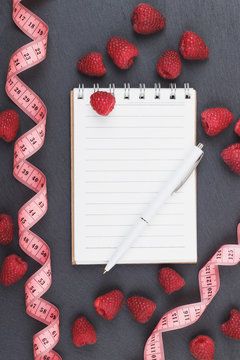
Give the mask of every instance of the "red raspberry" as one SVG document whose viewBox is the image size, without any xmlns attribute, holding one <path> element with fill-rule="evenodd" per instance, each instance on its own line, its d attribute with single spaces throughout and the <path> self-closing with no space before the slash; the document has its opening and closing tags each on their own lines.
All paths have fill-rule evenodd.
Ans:
<svg viewBox="0 0 240 360">
<path fill-rule="evenodd" d="M 166 20 L 164 16 L 156 9 L 152 6 L 144 3 L 140 3 L 134 10 L 132 15 L 133 27 L 134 31 L 141 34 L 150 34 L 161 30 L 164 28 L 166 24 Z"/>
<path fill-rule="evenodd" d="M 223 160 L 229 167 L 233 172 L 239 175 L 240 175 L 240 143 L 235 143 L 226 148 L 222 151 L 221 156 Z"/>
<path fill-rule="evenodd" d="M 90 76 L 95 76 L 99 77 L 104 75 L 106 72 L 106 70 L 102 60 L 102 55 L 99 53 L 95 52 L 91 52 L 82 58 L 78 61 L 77 66 L 78 70 L 83 73 Z"/>
<path fill-rule="evenodd" d="M 21 279 L 25 274 L 27 270 L 28 266 L 29 265 L 18 256 L 16 255 L 10 255 L 5 258 L 5 259 L 2 265 L 0 275 L 0 281 L 6 286 L 12 285 L 13 284 Z"/>
<path fill-rule="evenodd" d="M 14 229 L 14 225 L 12 219 L 9 215 L 4 214 L 0 214 L 0 244 L 2 245 L 6 245 L 12 242 L 13 238 Z"/>
<path fill-rule="evenodd" d="M 124 39 L 123 39 L 116 37 L 111 37 L 107 44 L 107 51 L 109 55 L 112 59 L 115 64 L 116 65 L 121 69 L 127 69 L 133 64 L 134 58 L 134 57 L 138 56 L 139 52 L 136 46 Z"/>
<path fill-rule="evenodd" d="M 160 284 L 164 289 L 167 294 L 170 294 L 181 289 L 185 284 L 185 282 L 184 280 L 176 271 L 169 267 L 162 267 L 159 271 L 158 276 L 158 280 Z"/>
<path fill-rule="evenodd" d="M 76 347 L 81 347 L 88 344 L 92 344 L 96 343 L 97 339 L 97 336 L 94 328 L 92 324 L 84 317 L 78 317 L 74 322 L 72 328 L 72 334 L 73 342 Z"/>
<path fill-rule="evenodd" d="M 207 135 L 212 136 L 219 134 L 221 132 L 231 124 L 233 120 L 233 114 L 226 108 L 211 108 L 202 112 L 201 117 L 201 121 L 203 128 Z"/>
<path fill-rule="evenodd" d="M 156 308 L 156 304 L 150 300 L 146 298 L 138 296 L 133 296 L 129 298 L 128 299 L 126 303 L 126 304 L 133 316 L 137 321 L 141 323 L 145 323 L 149 321 L 153 314 Z"/>
<path fill-rule="evenodd" d="M 166 50 L 162 55 L 158 61 L 157 66 L 157 71 L 159 75 L 165 79 L 173 79 L 177 78 L 180 74 L 182 65 L 181 63 L 181 59 L 178 53 L 174 50 Z"/>
<path fill-rule="evenodd" d="M 16 111 L 12 110 L 4 110 L 0 115 L 0 138 L 1 138 L 7 142 L 11 142 L 15 138 L 19 128 L 19 116 Z"/>
<path fill-rule="evenodd" d="M 215 346 L 214 342 L 210 337 L 203 335 L 199 335 L 190 342 L 190 350 L 192 355 L 198 360 L 214 360 Z"/>
<path fill-rule="evenodd" d="M 201 60 L 206 59 L 209 55 L 209 50 L 205 43 L 201 37 L 195 33 L 191 31 L 186 31 L 182 36 L 180 40 L 179 47 L 179 49 L 182 55 L 185 59 L 194 60 Z"/>
<path fill-rule="evenodd" d="M 94 306 L 98 314 L 102 316 L 104 318 L 108 320 L 110 320 L 114 318 L 120 310 L 123 303 L 124 297 L 123 293 L 119 290 L 114 290 L 112 291 L 107 293 L 97 298 L 94 303 Z"/>
<path fill-rule="evenodd" d="M 234 129 L 235 133 L 240 136 L 240 118 L 236 123 Z"/>
<path fill-rule="evenodd" d="M 240 340 L 240 313 L 238 310 L 234 309 L 231 311 L 230 319 L 226 322 L 221 325 L 221 329 L 223 333 L 223 334 L 234 339 Z"/>
<path fill-rule="evenodd" d="M 106 116 L 113 110 L 116 101 L 114 95 L 111 94 L 111 93 L 103 91 L 98 91 L 94 93 L 93 93 L 90 98 L 90 102 L 93 109 L 100 115 Z"/>
</svg>

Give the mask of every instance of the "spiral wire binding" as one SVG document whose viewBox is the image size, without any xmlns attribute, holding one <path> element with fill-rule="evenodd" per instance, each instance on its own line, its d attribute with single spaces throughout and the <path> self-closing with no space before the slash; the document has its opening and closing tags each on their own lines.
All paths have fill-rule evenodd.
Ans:
<svg viewBox="0 0 240 360">
<path fill-rule="evenodd" d="M 160 99 L 161 84 L 159 83 L 155 83 L 154 86 L 155 90 L 155 94 L 154 98 L 156 99 Z"/>
<path fill-rule="evenodd" d="M 84 97 L 84 84 L 79 84 L 78 93 L 78 99 L 83 99 Z"/>
<path fill-rule="evenodd" d="M 97 91 L 99 91 L 99 84 L 97 83 L 96 85 L 94 82 L 93 89 L 94 89 L 94 93 Z"/>
<path fill-rule="evenodd" d="M 113 83 L 114 84 L 109 84 L 109 92 L 113 95 L 115 95 L 115 84 Z"/>
<path fill-rule="evenodd" d="M 145 99 L 145 83 L 141 84 L 140 82 L 139 86 L 140 90 L 139 99 Z"/>
<path fill-rule="evenodd" d="M 171 83 L 170 86 L 170 92 L 171 90 L 170 95 L 170 99 L 176 99 L 176 83 Z"/>
<path fill-rule="evenodd" d="M 130 83 L 124 83 L 124 99 L 130 99 Z"/>
<path fill-rule="evenodd" d="M 188 99 L 192 98 L 191 97 L 190 94 L 189 83 L 184 83 L 185 94 L 185 98 Z"/>
<path fill-rule="evenodd" d="M 161 84 L 159 83 L 155 83 L 154 86 L 154 99 L 160 99 L 161 97 Z M 176 83 L 172 83 L 169 85 L 170 89 L 170 94 L 169 98 L 174 100 L 175 98 L 176 100 L 177 90 Z M 145 99 L 146 91 L 145 83 L 140 83 L 139 86 L 139 99 Z M 131 91 L 130 83 L 124 83 L 124 99 L 130 99 L 130 95 Z M 185 99 L 191 99 L 191 96 L 189 83 L 184 83 Z M 84 97 L 84 84 L 79 84 L 78 91 L 78 99 L 83 99 Z M 109 92 L 114 95 L 115 95 L 115 90 L 116 88 L 114 83 L 110 83 L 109 86 Z M 93 89 L 94 93 L 97 91 L 99 91 L 100 87 L 98 83 L 94 83 L 93 85 Z"/>
</svg>

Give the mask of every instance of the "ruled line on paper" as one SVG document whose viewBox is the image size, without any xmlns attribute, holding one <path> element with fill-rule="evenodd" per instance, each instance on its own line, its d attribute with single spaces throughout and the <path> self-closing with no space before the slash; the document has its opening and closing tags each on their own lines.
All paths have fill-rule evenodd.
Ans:
<svg viewBox="0 0 240 360">
<path fill-rule="evenodd" d="M 155 102 L 147 102 L 144 98 L 145 102 L 146 103 L 135 102 L 132 101 L 127 104 L 122 104 L 118 103 L 116 106 L 116 108 L 120 106 L 124 106 L 126 108 L 128 106 L 135 106 L 137 105 L 138 107 L 145 106 L 143 107 L 149 106 L 153 107 L 168 106 L 169 108 L 169 103 L 160 103 L 156 104 Z M 182 107 L 184 106 L 184 102 L 181 102 L 177 103 L 175 99 L 174 104 L 172 101 L 171 107 Z M 86 106 L 91 106 L 90 103 L 86 103 Z"/>
<path fill-rule="evenodd" d="M 166 151 L 167 150 L 171 151 L 173 150 L 177 150 L 181 151 L 185 149 L 183 148 L 123 148 L 125 149 L 119 148 L 111 148 L 113 147 L 105 148 L 101 148 L 97 147 L 99 148 L 86 148 L 86 150 L 106 150 L 110 151 L 114 150 L 119 151 L 119 150 L 124 151 L 139 150 L 143 151 L 147 150 L 149 151 L 162 150 Z"/>
<path fill-rule="evenodd" d="M 159 180 L 153 181 L 134 180 L 130 180 L 122 181 L 124 180 L 114 181 L 102 181 L 96 180 L 98 181 L 93 180 L 95 181 L 86 181 L 86 183 L 104 183 L 108 184 L 115 183 L 160 183 L 158 184 L 162 183 L 166 183 L 168 181 L 157 181 Z"/>
<path fill-rule="evenodd" d="M 115 214 L 109 213 L 100 213 L 102 214 L 96 213 L 87 213 L 89 214 L 85 214 L 85 216 L 133 216 L 131 215 L 139 216 L 142 214 L 140 213 L 113 213 Z M 156 215 L 167 216 L 171 215 L 176 216 L 182 216 L 185 214 L 181 213 L 156 213 Z"/>
<path fill-rule="evenodd" d="M 122 139 L 126 140 L 131 139 L 137 139 L 135 140 L 141 139 L 139 140 L 146 139 L 168 139 L 166 140 L 173 139 L 184 139 L 184 137 L 182 136 L 171 137 L 159 136 L 145 137 L 147 136 L 141 137 L 131 137 L 128 136 L 124 137 L 86 137 L 87 140 L 106 140 L 111 139 L 115 140 Z"/>
<path fill-rule="evenodd" d="M 118 161 L 182 161 L 183 159 L 184 158 L 175 159 L 177 158 L 172 159 L 174 158 L 163 159 L 155 158 L 157 159 L 151 158 L 134 159 L 125 158 L 127 159 L 86 159 L 86 161 L 115 161 L 113 162 Z"/>
<path fill-rule="evenodd" d="M 101 191 L 100 193 L 101 193 L 102 194 L 156 194 L 159 192 L 155 192 L 147 191 L 149 192 L 137 191 L 139 192 L 133 191 L 127 192 L 111 191 L 105 192 L 107 191 Z M 97 192 L 91 191 L 86 191 L 87 194 L 100 194 L 98 193 L 100 192 Z"/>
<path fill-rule="evenodd" d="M 182 115 L 175 116 L 169 115 L 158 115 L 152 116 L 146 115 L 148 116 L 141 115 L 143 116 L 137 116 L 131 115 L 131 119 L 132 118 L 137 118 L 137 119 L 149 117 L 147 118 L 152 119 L 181 119 L 185 117 Z M 116 119 L 127 118 L 127 120 L 130 116 L 128 115 L 120 115 L 122 116 L 116 115 L 111 115 L 111 120 L 112 118 Z M 175 126 L 168 126 L 164 125 L 166 126 L 157 126 L 157 128 L 161 128 L 170 129 L 175 128 Z M 86 126 L 87 129 L 96 129 L 99 127 L 97 126 Z M 98 118 L 98 116 L 92 115 L 87 115 L 86 118 Z M 115 126 L 105 126 L 103 127 L 108 129 L 109 127 L 113 128 L 114 127 L 115 129 Z M 147 128 L 149 127 L 147 126 L 139 126 L 140 130 L 142 128 Z M 176 126 L 177 129 L 178 128 L 184 128 L 184 126 L 182 125 L 180 126 Z M 130 128 L 127 126 L 123 126 L 123 128 Z M 129 126 L 132 128 L 135 126 Z M 152 127 L 151 125 L 149 128 L 151 129 Z M 120 127 L 116 126 L 117 129 Z"/>
<path fill-rule="evenodd" d="M 169 249 L 167 248 L 171 249 L 176 248 L 174 249 L 181 248 L 185 248 L 185 246 L 132 246 L 129 248 L 134 249 Z M 97 249 L 95 250 L 106 249 L 117 249 L 117 247 L 115 246 L 87 246 L 86 249 L 90 249 L 92 250 Z"/>
<path fill-rule="evenodd" d="M 136 129 L 136 126 L 86 126 L 86 129 Z M 178 129 L 182 129 L 185 127 L 183 126 L 138 126 L 137 129 L 173 129 L 171 128 Z"/>
<path fill-rule="evenodd" d="M 86 172 L 104 172 L 102 173 L 109 172 L 140 172 L 142 173 L 147 170 L 145 169 L 140 169 L 134 170 L 130 169 L 116 170 L 112 170 L 106 169 L 100 170 L 96 169 L 96 170 L 87 169 Z M 148 168 L 147 172 L 172 172 L 176 171 L 173 169 L 174 170 L 169 169 L 171 170 L 158 169 L 152 170 L 154 169 L 149 170 Z"/>
<path fill-rule="evenodd" d="M 146 205 L 151 203 L 149 202 L 117 202 L 119 203 L 113 202 L 88 202 L 84 204 L 87 205 L 140 205 Z M 185 203 L 183 202 L 167 202 L 164 204 L 169 205 L 174 205 L 179 204 L 181 205 Z"/>
<path fill-rule="evenodd" d="M 148 192 L 141 191 L 135 192 L 137 191 L 133 191 L 125 192 L 127 191 L 122 192 L 116 191 L 107 191 L 109 192 L 104 191 L 98 192 L 88 191 L 85 193 L 90 194 L 158 194 L 158 192 L 157 191 L 151 192 L 153 191 L 146 191 Z M 184 192 L 179 191 L 175 192 L 179 194 L 183 193 Z"/>
<path fill-rule="evenodd" d="M 140 235 L 139 238 L 143 237 L 160 238 L 166 238 L 170 237 L 170 238 L 174 237 L 179 238 L 179 237 L 183 237 L 185 236 L 180 234 L 178 235 Z M 113 237 L 121 238 L 124 236 L 118 235 L 120 236 L 114 235 L 87 235 L 86 238 L 113 238 Z"/>
<path fill-rule="evenodd" d="M 109 225 L 101 224 L 85 224 L 86 227 L 130 227 L 133 225 L 131 224 L 107 224 Z M 182 227 L 185 225 L 181 224 L 149 224 L 148 227 L 165 227 L 163 226 L 172 227 Z"/>
</svg>

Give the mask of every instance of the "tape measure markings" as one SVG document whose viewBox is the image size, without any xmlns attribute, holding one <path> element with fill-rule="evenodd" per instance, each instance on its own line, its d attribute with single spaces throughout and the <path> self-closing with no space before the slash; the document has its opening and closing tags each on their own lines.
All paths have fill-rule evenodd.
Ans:
<svg viewBox="0 0 240 360">
<path fill-rule="evenodd" d="M 50 257 L 50 249 L 43 239 L 30 230 L 45 214 L 48 208 L 47 197 L 46 177 L 41 171 L 26 160 L 41 148 L 45 139 L 45 131 L 47 110 L 44 104 L 37 94 L 30 89 L 17 75 L 22 72 L 38 64 L 46 58 L 48 31 L 48 26 L 39 18 L 21 4 L 21 0 L 13 0 L 13 19 L 17 26 L 28 36 L 33 40 L 30 44 L 26 44 L 16 51 L 12 56 L 9 63 L 6 85 L 6 91 L 9 97 L 35 122 L 35 126 L 17 139 L 14 148 L 14 155 L 13 174 L 16 179 L 35 192 L 36 194 L 21 207 L 18 213 L 19 237 L 19 243 L 23 251 L 40 264 L 41 268 L 28 279 L 25 285 L 25 292 L 26 310 L 29 315 L 48 326 L 33 336 L 33 348 L 35 360 L 61 360 L 61 357 L 53 350 L 59 339 L 59 313 L 57 308 L 49 302 L 41 297 L 49 288 L 52 282 L 52 277 Z"/>
<path fill-rule="evenodd" d="M 166 313 L 161 319 L 146 343 L 144 351 L 144 360 L 165 360 L 162 336 L 162 333 L 167 331 L 176 330 L 190 325 L 194 323 L 198 320 L 217 293 L 220 287 L 220 279 L 218 266 L 232 266 L 238 264 L 240 261 L 240 224 L 238 224 L 237 233 L 238 245 L 233 245 L 231 244 L 222 246 L 207 263 L 199 272 L 199 285 L 201 301 L 198 303 L 180 306 Z"/>
</svg>

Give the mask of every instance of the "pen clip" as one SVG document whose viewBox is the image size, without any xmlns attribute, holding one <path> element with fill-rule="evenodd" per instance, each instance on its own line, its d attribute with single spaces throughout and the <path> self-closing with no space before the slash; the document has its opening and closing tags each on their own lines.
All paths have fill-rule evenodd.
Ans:
<svg viewBox="0 0 240 360">
<path fill-rule="evenodd" d="M 196 161 L 193 166 L 190 170 L 189 172 L 181 182 L 172 193 L 172 194 L 178 191 L 184 184 L 191 175 L 193 171 L 194 171 L 200 162 L 204 154 L 204 152 L 202 152 L 202 153 Z M 200 143 L 196 146 L 199 147 L 201 149 L 203 148 L 203 144 Z"/>
</svg>

